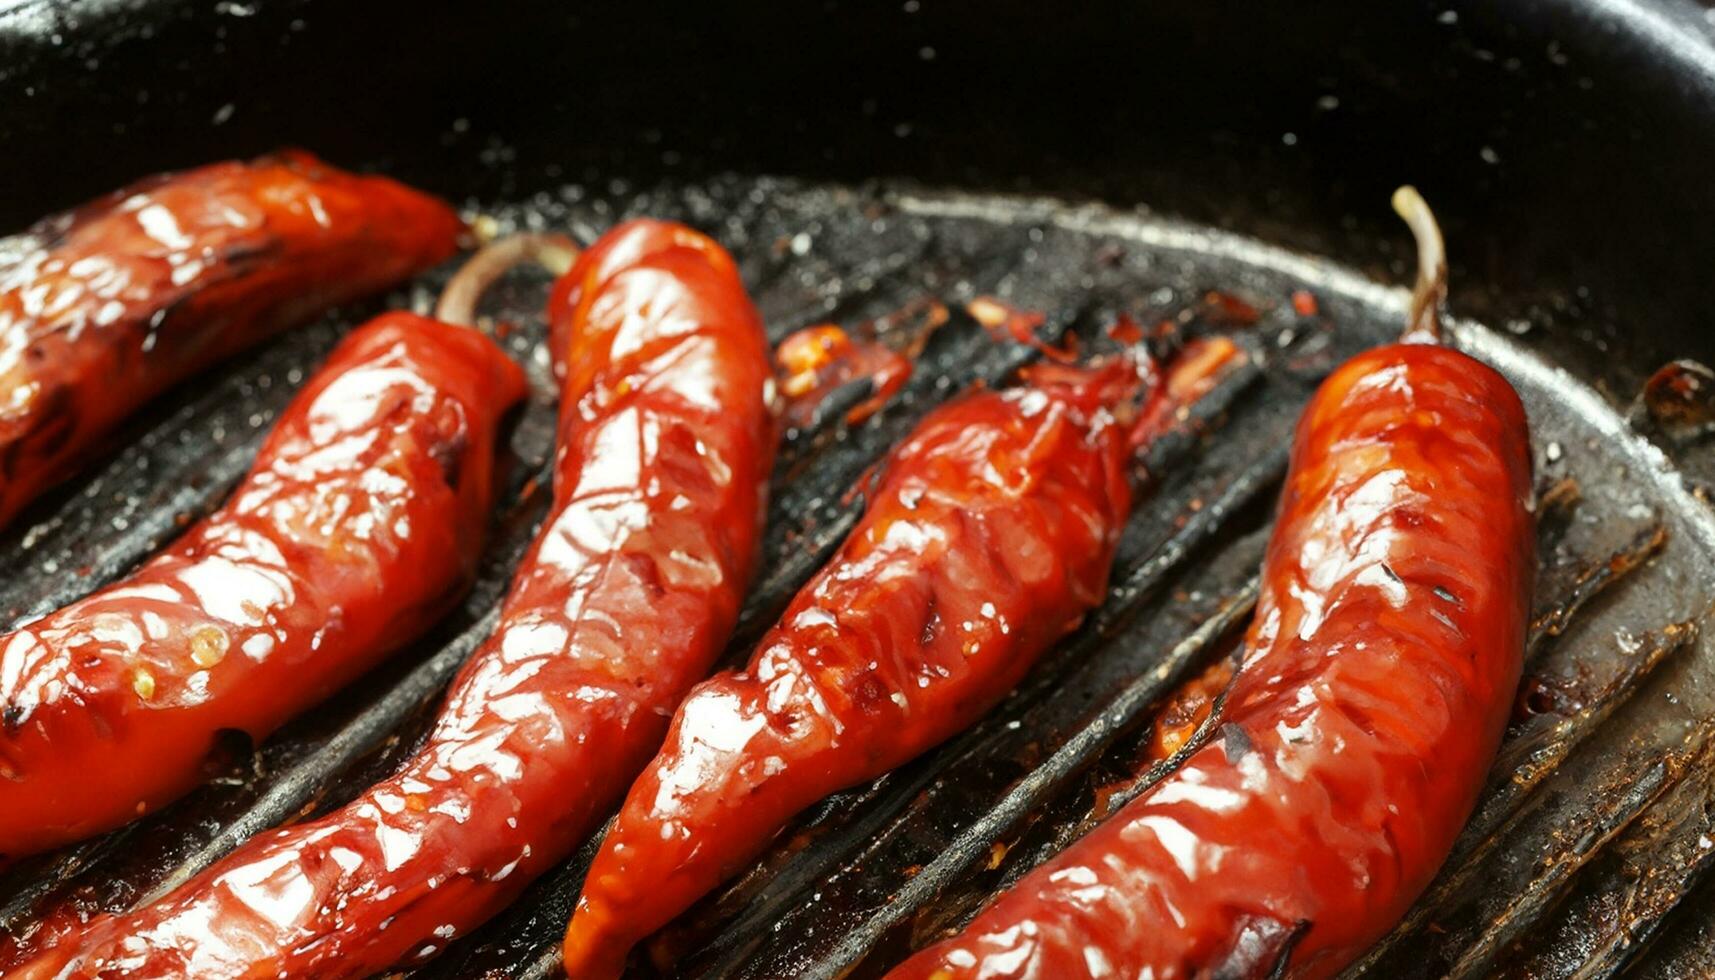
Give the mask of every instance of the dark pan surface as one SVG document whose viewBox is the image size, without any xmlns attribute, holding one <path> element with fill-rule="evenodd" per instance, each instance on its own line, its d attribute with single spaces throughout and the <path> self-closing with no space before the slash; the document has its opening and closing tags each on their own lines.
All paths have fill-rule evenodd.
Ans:
<svg viewBox="0 0 1715 980">
<path fill-rule="evenodd" d="M 1405 294 L 1325 261 L 1149 214 L 1047 199 L 944 192 L 896 183 L 852 187 L 733 177 L 698 183 L 580 185 L 482 208 L 507 227 L 565 227 L 586 238 L 624 216 L 644 213 L 685 219 L 718 235 L 737 253 L 774 336 L 828 318 L 848 326 L 880 317 L 902 332 L 920 328 L 925 299 L 951 307 L 906 391 L 870 423 L 796 435 L 778 469 L 763 571 L 740 631 L 752 638 L 847 528 L 857 505 L 842 499 L 867 466 L 927 409 L 970 383 L 1002 383 L 1033 351 L 994 341 L 957 309 L 983 293 L 1050 314 L 1050 323 L 1098 345 L 1114 313 L 1237 335 L 1261 367 L 1226 384 L 1151 461 L 1159 485 L 1129 527 L 1107 605 L 977 728 L 873 785 L 850 790 L 806 815 L 752 871 L 672 926 L 655 946 L 674 975 L 759 977 L 877 971 L 916 943 L 969 916 L 987 895 L 1088 828 L 1099 797 L 1111 808 L 1138 790 L 1137 756 L 1150 704 L 1241 626 L 1289 431 L 1309 388 L 1336 361 L 1397 332 Z M 1424 915 L 1429 930 L 1405 938 L 1408 960 L 1379 962 L 1375 976 L 1481 974 L 1506 963 L 1535 976 L 1603 975 L 1630 963 L 1642 941 L 1663 933 L 1662 958 L 1678 955 L 1671 909 L 1703 879 L 1704 806 L 1715 783 L 1698 719 L 1711 716 L 1710 665 L 1697 625 L 1712 596 L 1715 523 L 1663 454 L 1592 389 L 1497 330 L 1460 321 L 1455 340 L 1512 377 L 1531 411 L 1542 486 L 1575 480 L 1577 502 L 1555 504 L 1543 520 L 1541 624 L 1527 689 L 1546 691 L 1515 727 L 1480 834 L 1462 845 L 1464 871 Z M 398 760 L 420 736 L 438 690 L 478 638 L 544 497 L 518 495 L 547 456 L 553 407 L 538 400 L 520 421 L 512 442 L 519 460 L 482 585 L 433 637 L 249 755 L 238 745 L 215 785 L 110 837 L 27 863 L 0 881 L 8 929 L 64 901 L 118 909 L 179 880 L 260 828 L 332 808 Z M 7 573 L 0 595 L 15 617 L 64 600 L 127 567 L 186 516 L 212 505 L 247 461 L 271 416 L 357 311 L 344 312 L 187 389 L 122 440 L 127 448 L 0 550 Z M 552 975 L 552 954 L 586 855 L 535 885 L 516 906 L 422 972 L 429 976 Z M 540 376 L 540 277 L 509 280 L 487 312 L 517 326 L 508 344 Z M 1205 295 L 1218 288 L 1261 312 L 1254 327 L 1236 323 Z M 394 300 L 423 308 L 437 285 L 429 279 Z M 1508 788 L 1528 763 L 1545 774 L 1528 792 Z M 1319 312 L 1304 317 L 1289 302 L 1298 288 L 1315 295 Z"/>
<path fill-rule="evenodd" d="M 147 172 L 301 143 L 339 162 L 386 170 L 523 226 L 568 226 L 586 239 L 630 212 L 687 218 L 738 253 L 775 336 L 821 319 L 919 329 L 926 298 L 953 308 L 904 397 L 857 431 L 828 426 L 793 440 L 778 470 L 765 567 L 731 655 L 736 658 L 853 519 L 844 491 L 929 406 L 975 381 L 999 382 L 1032 351 L 994 344 L 956 311 L 972 294 L 995 293 L 1048 312 L 1055 328 L 1096 338 L 1114 310 L 1230 331 L 1202 294 L 1228 289 L 1264 313 L 1243 335 L 1263 365 L 1218 393 L 1150 462 L 1161 483 L 1130 526 L 1108 604 L 988 720 L 922 760 L 808 813 L 751 872 L 677 922 L 656 946 L 686 976 L 871 975 L 950 924 L 1142 786 L 1136 755 L 1149 705 L 1176 679 L 1218 653 L 1242 621 L 1294 412 L 1330 363 L 1394 331 L 1410 254 L 1385 195 L 1406 179 L 1422 187 L 1449 229 L 1456 309 L 1473 317 L 1456 339 L 1512 376 L 1530 407 L 1545 498 L 1539 611 L 1522 712 L 1468 835 L 1412 921 L 1367 963 L 1368 976 L 1710 977 L 1715 782 L 1703 730 L 1715 693 L 1702 615 L 1711 597 L 1710 443 L 1660 432 L 1633 403 L 1640 381 L 1670 356 L 1715 361 L 1706 282 L 1715 257 L 1715 23 L 1708 0 L 1560 0 L 1180 4 L 1101 0 L 1053 11 L 1017 0 L 582 4 L 516 0 L 442 8 L 400 0 L 0 0 L 0 228 L 11 228 Z M 262 828 L 334 807 L 408 753 L 489 612 L 545 501 L 528 487 L 550 447 L 552 410 L 538 402 L 518 421 L 515 466 L 482 584 L 427 640 L 258 748 L 228 745 L 209 788 L 134 827 L 0 874 L 0 928 L 17 928 L 59 901 L 119 909 L 183 877 Z M 219 497 L 246 467 L 264 428 L 341 332 L 384 304 L 338 314 L 186 386 L 120 438 L 110 460 L 0 539 L 0 617 L 16 621 L 116 576 Z M 425 971 L 429 976 L 552 975 L 552 948 L 578 883 L 580 856 Z M 543 282 L 520 276 L 491 307 L 520 326 L 510 343 L 536 371 Z M 1285 297 L 1300 286 L 1316 293 L 1321 315 L 1297 317 Z M 432 277 L 392 301 L 425 308 L 439 280 Z"/>
</svg>

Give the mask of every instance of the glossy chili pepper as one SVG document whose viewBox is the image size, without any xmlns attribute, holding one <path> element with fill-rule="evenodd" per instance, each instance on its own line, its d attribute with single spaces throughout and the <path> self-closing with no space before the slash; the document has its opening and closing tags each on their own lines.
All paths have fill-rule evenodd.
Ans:
<svg viewBox="0 0 1715 980">
<path fill-rule="evenodd" d="M 249 474 L 224 506 L 128 577 L 0 639 L 0 851 L 11 857 L 45 849 L 115 827 L 182 794 L 195 785 L 220 732 L 234 729 L 258 740 L 419 633 L 462 591 L 473 575 L 491 499 L 496 431 L 501 417 L 524 393 L 523 375 L 494 343 L 472 331 L 397 312 L 378 318 L 348 337 L 282 415 Z"/>
<path fill-rule="evenodd" d="M 423 961 L 505 905 L 532 878 L 560 860 L 603 818 L 660 742 L 671 708 L 720 653 L 735 619 L 757 547 L 774 442 L 767 339 L 730 258 L 714 242 L 682 226 L 637 220 L 605 235 L 557 284 L 550 309 L 563 387 L 554 506 L 514 579 L 497 631 L 462 670 L 426 746 L 397 773 L 325 818 L 261 836 L 150 907 L 98 921 L 12 975 L 24 977 L 352 977 Z"/>
<path fill-rule="evenodd" d="M 46 218 L 25 233 L 0 240 L 0 526 L 48 487 L 64 479 L 97 450 L 109 431 L 150 398 L 207 366 L 326 308 L 387 287 L 452 254 L 464 226 L 447 205 L 388 179 L 347 174 L 297 150 L 248 162 L 228 162 L 146 179 L 72 211 Z"/>
<path fill-rule="evenodd" d="M 919 954 L 889 976 L 897 978 L 1000 978 L 1329 976 L 1390 929 L 1432 878 L 1474 804 L 1505 725 L 1518 681 L 1534 569 L 1531 464 L 1526 416 L 1516 393 L 1496 371 L 1414 329 L 1406 342 L 1363 353 L 1330 376 L 1305 410 L 1263 572 L 1263 589 L 1241 663 L 1213 737 L 1178 769 L 1073 846 L 1027 875 L 957 936 Z M 1432 324 L 1438 272 L 1421 280 L 1414 325 Z M 1437 240 L 1425 264 L 1440 269 Z"/>
<path fill-rule="evenodd" d="M 965 396 L 932 412 L 888 458 L 859 524 L 836 555 L 798 594 L 743 671 L 723 673 L 698 686 L 679 709 L 662 751 L 633 786 L 590 871 L 564 943 L 566 973 L 577 978 L 617 976 L 630 948 L 756 856 L 790 817 L 828 794 L 895 768 L 967 726 L 1010 691 L 1038 657 L 1102 600 L 1119 533 L 1130 508 L 1128 433 L 1107 411 L 1117 392 L 1136 388 L 1136 373 L 1128 362 L 1095 373 L 1055 367 L 1041 383 Z"/>
</svg>

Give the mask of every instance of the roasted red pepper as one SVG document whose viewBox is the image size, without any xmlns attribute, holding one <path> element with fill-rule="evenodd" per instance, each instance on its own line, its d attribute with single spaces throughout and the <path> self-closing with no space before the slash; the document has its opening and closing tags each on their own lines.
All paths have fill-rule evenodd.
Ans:
<svg viewBox="0 0 1715 980">
<path fill-rule="evenodd" d="M 193 373 L 317 312 L 392 284 L 452 254 L 464 226 L 443 203 L 387 179 L 346 174 L 300 151 L 244 162 L 225 162 L 181 173 L 151 177 L 72 211 L 46 218 L 27 232 L 0 241 L 0 526 L 44 490 L 67 477 L 99 447 L 105 434 L 142 404 Z"/>
<path fill-rule="evenodd" d="M 736 616 L 756 552 L 774 442 L 767 339 L 730 258 L 712 241 L 682 226 L 638 220 L 610 232 L 557 283 L 550 312 L 563 387 L 554 507 L 515 577 L 498 630 L 463 669 L 427 745 L 396 774 L 321 820 L 267 834 L 248 844 L 153 906 L 97 921 L 12 975 L 23 977 L 351 977 L 420 962 L 506 904 L 532 878 L 564 857 L 607 813 L 661 740 L 671 708 L 721 651 Z"/>
<path fill-rule="evenodd" d="M 472 331 L 397 312 L 379 318 L 348 337 L 282 415 L 249 474 L 223 507 L 126 578 L 0 639 L 0 853 L 17 857 L 115 827 L 182 794 L 200 781 L 200 769 L 222 730 L 237 730 L 259 740 L 288 718 L 331 692 L 419 633 L 456 597 L 472 578 L 491 500 L 497 423 L 524 392 L 523 374 L 491 341 Z"/>
<path fill-rule="evenodd" d="M 1107 413 L 1117 391 L 1135 388 L 1137 378 L 1128 362 L 1094 373 L 1055 367 L 1037 385 L 971 394 L 931 413 L 886 461 L 864 516 L 835 557 L 798 594 L 742 672 L 726 672 L 698 686 L 679 709 L 663 750 L 633 786 L 591 869 L 564 943 L 565 967 L 573 978 L 617 976 L 630 949 L 760 852 L 791 816 L 835 790 L 868 780 L 916 756 L 967 726 L 1011 690 L 1038 657 L 1102 600 L 1116 543 L 1130 508 L 1128 432 Z"/>
<path fill-rule="evenodd" d="M 1515 392 L 1494 369 L 1432 341 L 1434 306 L 1440 291 L 1439 239 L 1419 198 L 1401 193 L 1425 253 L 1411 341 L 1365 352 L 1327 379 L 1303 414 L 1245 654 L 1212 738 L 1177 770 L 1072 847 L 1026 876 L 957 936 L 918 955 L 890 976 L 899 978 L 1248 977 L 1326 977 L 1346 965 L 1392 926 L 1434 875 L 1475 802 L 1508 716 L 1520 671 L 1534 568 L 1531 463 L 1525 412 Z"/>
</svg>

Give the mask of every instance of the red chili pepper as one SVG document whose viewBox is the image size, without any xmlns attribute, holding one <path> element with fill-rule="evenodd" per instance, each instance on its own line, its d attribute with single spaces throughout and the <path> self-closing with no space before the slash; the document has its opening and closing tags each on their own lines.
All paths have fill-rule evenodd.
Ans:
<svg viewBox="0 0 1715 980">
<path fill-rule="evenodd" d="M 1384 934 L 1430 881 L 1471 810 L 1507 720 L 1519 676 L 1534 567 L 1531 462 L 1525 413 L 1513 388 L 1490 367 L 1432 342 L 1389 345 L 1351 359 L 1326 381 L 1301 418 L 1280 512 L 1263 570 L 1263 590 L 1241 665 L 1210 743 L 1108 822 L 1027 876 L 955 937 L 917 955 L 891 978 L 1264 977 L 1283 964 L 1293 977 L 1329 977 Z M 1425 261 L 1409 339 L 1432 333 L 1443 267 L 1432 222 L 1414 192 L 1396 198 L 1419 234 Z"/>
<path fill-rule="evenodd" d="M 199 370 L 321 310 L 385 287 L 453 254 L 464 225 L 446 205 L 388 179 L 346 174 L 298 150 L 247 162 L 225 162 L 181 173 L 151 177 L 74 210 L 46 218 L 24 234 L 0 241 L 0 526 L 47 488 L 67 477 L 97 449 L 107 433 L 145 402 Z"/>
<path fill-rule="evenodd" d="M 755 555 L 774 444 L 768 343 L 731 260 L 714 242 L 681 226 L 638 220 L 608 233 L 556 286 L 550 311 L 563 382 L 554 507 L 514 579 L 497 631 L 463 668 L 426 746 L 394 775 L 321 820 L 260 836 L 159 902 L 129 914 L 101 919 L 11 976 L 352 977 L 421 962 L 508 903 L 527 882 L 563 858 L 604 817 L 662 739 L 669 710 L 720 653 L 736 616 Z"/>
<path fill-rule="evenodd" d="M 573 978 L 618 976 L 629 950 L 759 853 L 789 818 L 824 796 L 900 765 L 969 725 L 1012 689 L 1037 658 L 1102 600 L 1116 544 L 1130 507 L 1128 431 L 1105 412 L 1116 390 L 1136 389 L 1134 368 L 1122 362 L 1095 374 L 1052 365 L 1042 381 L 1002 393 L 980 391 L 936 410 L 888 457 L 863 518 L 834 558 L 797 595 L 744 671 L 723 673 L 698 686 L 677 712 L 665 746 L 632 788 L 592 867 L 564 942 L 565 968 Z"/>
<path fill-rule="evenodd" d="M 49 848 L 115 827 L 190 790 L 222 730 L 235 729 L 259 740 L 285 720 L 328 694 L 422 631 L 472 579 L 491 499 L 495 436 L 500 418 L 524 394 L 524 376 L 491 341 L 471 331 L 397 312 L 379 318 L 349 336 L 283 414 L 249 474 L 226 505 L 128 577 L 0 639 L 0 852 L 12 857 Z"/>
</svg>

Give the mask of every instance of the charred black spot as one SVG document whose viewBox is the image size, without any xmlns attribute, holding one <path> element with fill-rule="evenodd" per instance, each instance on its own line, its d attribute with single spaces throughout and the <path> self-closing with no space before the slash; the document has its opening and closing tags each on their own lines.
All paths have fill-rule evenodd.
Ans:
<svg viewBox="0 0 1715 980">
<path fill-rule="evenodd" d="M 1268 975 L 1268 980 L 1284 980 L 1287 976 L 1292 953 L 1302 938 L 1309 930 L 1311 923 L 1307 920 L 1300 920 L 1295 925 L 1278 953 L 1274 964 Z"/>
<path fill-rule="evenodd" d="M 27 713 L 24 707 L 15 703 L 6 705 L 4 709 L 0 711 L 0 723 L 8 733 L 15 733 L 22 725 Z"/>
<path fill-rule="evenodd" d="M 230 244 L 221 250 L 219 260 L 232 265 L 253 264 L 280 255 L 283 251 L 283 242 L 278 236 L 270 235 L 241 239 Z"/>
<path fill-rule="evenodd" d="M 430 454 L 440 468 L 448 486 L 457 488 L 460 483 L 468 446 L 468 435 L 461 429 L 449 437 L 437 442 Z"/>
<path fill-rule="evenodd" d="M 1254 750 L 1253 744 L 1245 730 L 1238 724 L 1229 722 L 1221 726 L 1220 732 L 1224 751 L 1229 762 L 1236 763 Z"/>
<path fill-rule="evenodd" d="M 1276 980 L 1285 977 L 1292 952 L 1312 923 L 1304 919 L 1291 924 L 1269 916 L 1249 916 L 1240 921 L 1226 955 L 1211 971 L 1212 980 L 1250 980 L 1260 976 Z"/>
<path fill-rule="evenodd" d="M 239 776 L 247 767 L 246 763 L 254 758 L 256 741 L 249 733 L 237 728 L 223 728 L 214 733 L 207 756 L 203 759 L 201 770 L 205 779 Z"/>
</svg>

